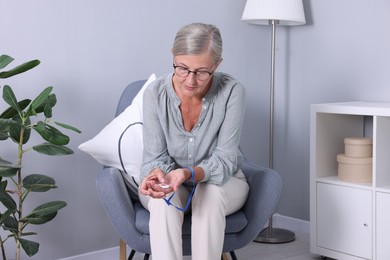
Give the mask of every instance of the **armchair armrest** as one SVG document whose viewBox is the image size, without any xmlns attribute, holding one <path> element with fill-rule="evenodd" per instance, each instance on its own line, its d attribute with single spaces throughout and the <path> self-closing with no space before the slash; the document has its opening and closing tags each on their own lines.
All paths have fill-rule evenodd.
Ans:
<svg viewBox="0 0 390 260">
<path fill-rule="evenodd" d="M 121 239 L 125 240 L 128 245 L 132 245 L 133 249 L 140 252 L 144 252 L 150 250 L 143 245 L 148 244 L 150 242 L 144 243 L 150 239 L 147 237 L 138 230 L 135 225 L 136 216 L 134 207 L 134 203 L 131 199 L 122 175 L 118 169 L 112 167 L 108 167 L 99 171 L 96 180 L 96 184 L 99 197 L 107 215 L 117 233 Z"/>
<path fill-rule="evenodd" d="M 243 209 L 248 220 L 248 228 L 245 229 L 245 232 L 252 232 L 248 236 L 255 238 L 264 227 L 271 215 L 273 214 L 280 196 L 282 185 L 282 181 L 280 175 L 275 171 L 271 169 L 254 164 L 245 158 L 242 169 L 247 179 L 250 189 L 248 199 Z"/>
</svg>

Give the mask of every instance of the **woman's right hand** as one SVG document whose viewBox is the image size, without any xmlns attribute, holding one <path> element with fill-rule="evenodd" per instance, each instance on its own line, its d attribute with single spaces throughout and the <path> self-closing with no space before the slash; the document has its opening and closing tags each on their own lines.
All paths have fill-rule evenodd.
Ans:
<svg viewBox="0 0 390 260">
<path fill-rule="evenodd" d="M 166 185 L 170 183 L 166 181 L 165 174 L 162 170 L 161 170 L 157 168 L 151 171 L 143 180 L 140 186 L 140 193 L 146 195 L 148 195 L 154 198 L 163 198 L 169 193 L 173 191 L 173 189 L 170 185 L 167 189 Z"/>
</svg>

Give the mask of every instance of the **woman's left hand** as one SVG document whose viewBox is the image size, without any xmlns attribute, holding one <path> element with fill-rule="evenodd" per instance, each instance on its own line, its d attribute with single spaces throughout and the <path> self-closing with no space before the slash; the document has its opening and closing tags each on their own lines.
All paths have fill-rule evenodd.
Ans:
<svg viewBox="0 0 390 260">
<path fill-rule="evenodd" d="M 185 169 L 181 168 L 177 169 L 176 169 L 168 173 L 165 177 L 166 181 L 173 189 L 173 191 L 176 191 L 181 185 L 183 183 L 189 179 L 188 176 L 188 174 Z"/>
</svg>

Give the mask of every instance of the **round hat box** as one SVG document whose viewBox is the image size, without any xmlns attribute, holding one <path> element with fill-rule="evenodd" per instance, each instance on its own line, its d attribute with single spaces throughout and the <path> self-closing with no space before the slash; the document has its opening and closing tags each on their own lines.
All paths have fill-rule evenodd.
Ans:
<svg viewBox="0 0 390 260">
<path fill-rule="evenodd" d="M 361 137 L 346 137 L 348 138 L 344 138 L 345 150 L 345 155 L 349 157 L 363 158 L 372 157 L 372 140 L 371 138 Z"/>
<path fill-rule="evenodd" d="M 344 154 L 337 154 L 338 168 L 338 176 L 341 180 L 350 182 L 359 183 L 368 183 L 372 182 L 372 157 L 366 158 L 355 158 L 347 156 Z"/>
</svg>

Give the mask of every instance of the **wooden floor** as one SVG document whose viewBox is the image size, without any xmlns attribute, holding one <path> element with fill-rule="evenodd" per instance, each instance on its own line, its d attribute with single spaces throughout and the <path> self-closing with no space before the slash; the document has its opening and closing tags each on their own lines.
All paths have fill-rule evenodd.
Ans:
<svg viewBox="0 0 390 260">
<path fill-rule="evenodd" d="M 304 260 L 318 260 L 322 258 L 316 255 L 310 254 L 309 234 L 304 234 L 296 233 L 296 240 L 292 242 L 281 244 L 269 244 L 259 243 L 253 242 L 246 247 L 237 251 L 236 253 L 238 260 Z"/>
<path fill-rule="evenodd" d="M 296 238 L 293 242 L 281 244 L 269 244 L 253 242 L 241 249 L 236 251 L 236 253 L 238 260 L 321 260 L 321 256 L 310 254 L 309 234 L 295 232 Z M 119 247 L 120 246 L 104 250 L 85 254 L 74 257 L 59 259 L 62 260 L 119 260 Z M 143 260 L 145 255 L 137 253 L 133 259 L 136 260 Z M 191 260 L 191 256 L 185 256 L 182 260 Z M 127 257 L 131 250 L 127 247 Z M 153 256 L 148 259 L 153 260 Z M 331 260 L 333 259 L 327 258 L 327 260 Z"/>
<path fill-rule="evenodd" d="M 246 247 L 236 251 L 237 258 L 240 260 L 319 260 L 322 258 L 319 256 L 310 254 L 309 249 L 309 234 L 296 233 L 296 240 L 292 242 L 283 244 L 268 244 L 253 242 Z M 137 254 L 134 258 L 134 260 L 142 260 L 144 255 Z M 190 256 L 186 256 L 183 260 L 189 260 L 192 258 Z M 149 259 L 153 259 L 151 256 Z"/>
</svg>

